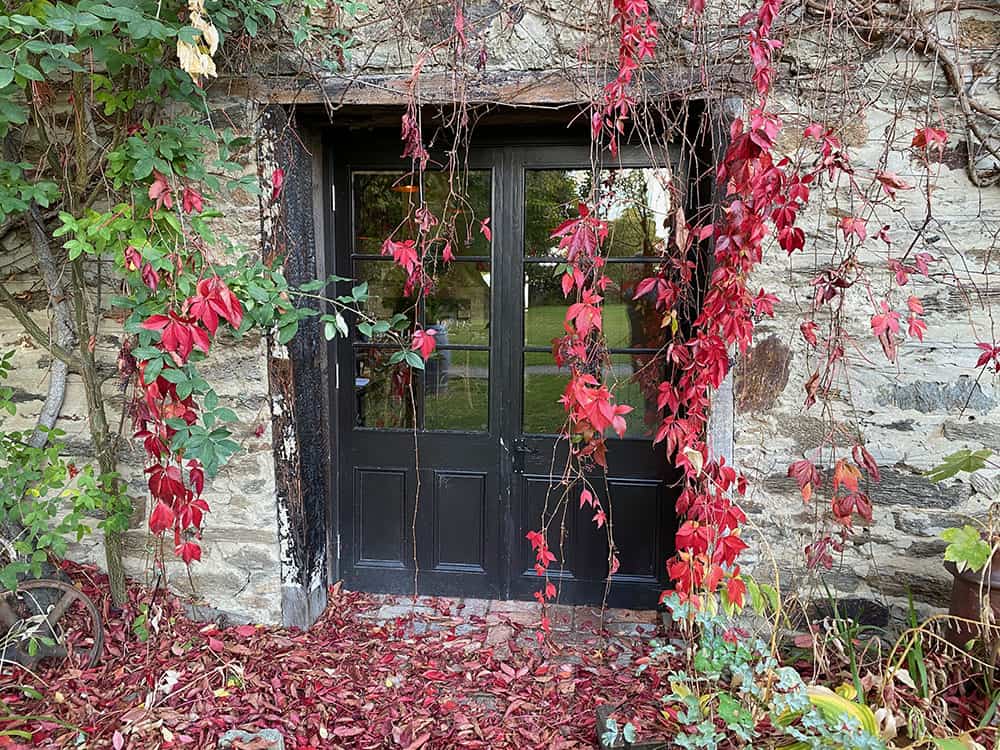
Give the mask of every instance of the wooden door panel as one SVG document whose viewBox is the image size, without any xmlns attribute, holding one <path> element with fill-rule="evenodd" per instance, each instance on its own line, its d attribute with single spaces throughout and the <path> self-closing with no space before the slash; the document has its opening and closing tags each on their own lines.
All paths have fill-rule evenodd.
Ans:
<svg viewBox="0 0 1000 750">
<path fill-rule="evenodd" d="M 484 574 L 488 566 L 487 560 L 488 494 L 488 478 L 485 472 L 434 471 L 434 495 L 433 499 L 434 525 L 434 554 L 432 563 L 434 571 L 474 573 Z"/>
<path fill-rule="evenodd" d="M 656 417 L 656 355 L 662 339 L 661 316 L 647 300 L 635 296 L 636 285 L 657 270 L 657 244 L 665 240 L 665 231 L 655 217 L 665 213 L 670 200 L 661 171 L 649 166 L 647 156 L 632 151 L 595 176 L 590 169 L 590 153 L 571 148 L 516 150 L 513 158 L 515 229 L 519 251 L 511 272 L 521 290 L 514 313 L 513 394 L 521 401 L 515 414 L 513 503 L 519 523 L 513 540 L 523 548 L 512 556 L 512 594 L 521 599 L 543 587 L 533 569 L 534 559 L 524 533 L 540 529 L 547 496 L 550 516 L 548 543 L 557 560 L 548 571 L 559 589 L 559 602 L 598 604 L 605 600 L 616 606 L 654 606 L 666 581 L 665 568 L 674 526 L 672 475 L 661 447 L 651 445 L 651 426 Z M 608 436 L 608 475 L 595 471 L 587 478 L 611 522 L 619 566 L 608 587 L 609 563 L 608 527 L 597 528 L 593 510 L 579 505 L 582 484 L 568 489 L 562 484 L 567 457 L 567 442 L 558 435 L 567 416 L 559 400 L 570 373 L 556 366 L 551 353 L 553 339 L 563 335 L 567 301 L 552 271 L 566 261 L 550 238 L 551 224 L 577 215 L 577 201 L 585 201 L 593 185 L 606 192 L 598 203 L 610 225 L 617 222 L 619 231 L 609 233 L 603 312 L 608 358 L 600 367 L 600 378 L 611 386 L 618 402 L 633 406 L 624 440 Z"/>
<path fill-rule="evenodd" d="M 407 470 L 400 468 L 355 467 L 354 476 L 354 512 L 356 519 L 356 546 L 355 565 L 365 567 L 389 567 L 404 568 L 406 564 L 406 539 L 404 531 L 407 527 Z"/>
</svg>

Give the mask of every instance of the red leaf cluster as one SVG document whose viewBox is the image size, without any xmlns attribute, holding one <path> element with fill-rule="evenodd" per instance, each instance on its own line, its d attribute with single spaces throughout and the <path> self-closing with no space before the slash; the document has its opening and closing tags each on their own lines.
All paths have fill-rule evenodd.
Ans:
<svg viewBox="0 0 1000 750">
<path fill-rule="evenodd" d="M 620 31 L 616 77 L 604 86 L 602 101 L 595 106 L 591 119 L 592 135 L 596 141 L 603 135 L 607 136 L 609 149 L 613 155 L 617 153 L 619 135 L 625 131 L 625 123 L 634 105 L 634 99 L 629 92 L 634 77 L 644 60 L 653 61 L 655 55 L 659 32 L 659 24 L 651 19 L 647 0 L 613 0 L 613 22 L 617 23 Z"/>
<path fill-rule="evenodd" d="M 152 505 L 148 526 L 155 536 L 172 532 L 175 553 L 187 564 L 201 559 L 201 550 L 196 540 L 200 536 L 202 520 L 209 507 L 202 495 L 204 484 L 204 469 L 197 460 L 184 458 L 182 452 L 172 450 L 172 441 L 177 431 L 177 419 L 190 427 L 198 421 L 198 407 L 192 395 L 180 397 L 176 384 L 164 377 L 161 370 L 155 377 L 148 377 L 148 361 L 142 361 L 138 367 L 140 395 L 133 401 L 131 408 L 135 437 L 141 440 L 151 465 L 146 469 Z M 195 293 L 181 304 L 178 310 L 169 310 L 166 315 L 152 315 L 141 324 L 144 329 L 161 333 L 155 346 L 169 355 L 176 366 L 184 366 L 195 349 L 207 353 L 222 320 L 237 330 L 243 322 L 242 304 L 219 276 L 211 276 L 198 281 Z"/>
</svg>

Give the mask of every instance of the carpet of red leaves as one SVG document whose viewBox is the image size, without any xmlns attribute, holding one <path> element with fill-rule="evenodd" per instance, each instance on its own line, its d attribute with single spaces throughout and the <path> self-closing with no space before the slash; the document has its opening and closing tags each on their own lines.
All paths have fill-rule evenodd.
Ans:
<svg viewBox="0 0 1000 750">
<path fill-rule="evenodd" d="M 438 612 L 381 622 L 366 617 L 385 600 L 333 588 L 329 608 L 309 632 L 249 625 L 224 628 L 190 621 L 177 601 L 159 597 L 150 611 L 156 621 L 149 639 L 141 642 L 131 627 L 142 603 L 150 603 L 150 593 L 133 586 L 127 606 L 114 612 L 106 595 L 105 579 L 93 569 L 67 564 L 67 571 L 104 612 L 107 643 L 103 661 L 89 670 L 69 661 L 30 675 L 9 667 L 0 677 L 0 700 L 6 704 L 6 718 L 0 713 L 0 729 L 30 730 L 34 747 L 215 748 L 225 730 L 274 728 L 283 734 L 288 750 L 307 748 L 492 748 L 564 750 L 596 746 L 595 708 L 602 703 L 617 704 L 621 713 L 643 717 L 651 729 L 659 690 L 652 669 L 637 678 L 633 663 L 650 648 L 643 639 L 607 638 L 597 633 L 571 633 L 563 643 L 537 643 L 532 627 L 512 622 L 509 655 L 486 642 L 491 625 L 483 618 L 451 611 L 453 600 L 431 600 Z M 0 738 L 0 746 L 18 747 L 15 740 Z"/>
</svg>

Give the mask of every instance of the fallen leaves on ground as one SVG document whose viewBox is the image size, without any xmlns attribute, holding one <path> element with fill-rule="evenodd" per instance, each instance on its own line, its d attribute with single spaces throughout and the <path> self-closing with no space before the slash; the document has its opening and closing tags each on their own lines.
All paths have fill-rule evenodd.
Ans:
<svg viewBox="0 0 1000 750">
<path fill-rule="evenodd" d="M 0 729 L 29 731 L 35 747 L 216 748 L 220 736 L 229 729 L 276 729 L 284 735 L 288 750 L 307 748 L 467 748 L 563 750 L 595 747 L 595 706 L 607 702 L 655 720 L 657 677 L 653 670 L 636 677 L 634 660 L 648 654 L 648 645 L 640 639 L 620 639 L 579 631 L 562 635 L 563 642 L 537 644 L 534 628 L 507 621 L 501 623 L 514 637 L 495 645 L 486 641 L 494 622 L 457 610 L 455 600 L 429 600 L 434 610 L 387 621 L 371 619 L 386 598 L 332 589 L 330 603 L 320 620 L 308 631 L 248 625 L 224 628 L 189 620 L 175 599 L 156 597 L 134 586 L 125 609 L 115 612 L 105 594 L 107 580 L 93 569 L 68 564 L 66 569 L 104 612 L 107 651 L 101 663 L 87 670 L 71 660 L 31 675 L 9 669 L 0 678 L 0 696 L 11 715 L 36 718 L 0 720 Z M 132 627 L 141 604 L 150 605 L 152 632 L 147 642 L 140 641 Z"/>
</svg>

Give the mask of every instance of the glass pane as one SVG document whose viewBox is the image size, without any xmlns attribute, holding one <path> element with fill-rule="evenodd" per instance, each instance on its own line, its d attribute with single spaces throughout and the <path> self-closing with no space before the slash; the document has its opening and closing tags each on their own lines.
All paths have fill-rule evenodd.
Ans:
<svg viewBox="0 0 1000 750">
<path fill-rule="evenodd" d="M 443 349 L 436 352 L 426 364 L 425 378 L 424 427 L 431 430 L 483 431 L 488 430 L 489 396 L 489 355 L 487 351 L 476 351 Z"/>
<path fill-rule="evenodd" d="M 603 379 L 613 394 L 615 403 L 632 405 L 633 411 L 626 415 L 626 437 L 650 437 L 657 422 L 656 404 L 660 374 L 659 361 L 651 354 L 616 354 L 611 356 L 611 365 L 604 368 Z M 568 371 L 558 369 L 548 353 L 526 352 L 524 356 L 524 397 L 523 430 L 530 433 L 559 434 L 566 419 L 566 413 L 559 401 L 568 381 Z M 608 437 L 617 437 L 609 429 Z"/>
<path fill-rule="evenodd" d="M 609 237 L 601 251 L 606 257 L 653 256 L 659 254 L 659 245 L 669 236 L 664 224 L 670 212 L 669 171 L 657 168 L 604 169 L 598 173 L 597 200 L 597 213 L 609 222 Z M 524 253 L 526 257 L 560 256 L 561 252 L 549 235 L 563 220 L 576 216 L 578 202 L 593 203 L 593 171 L 588 169 L 573 170 L 527 170 L 525 177 L 525 218 Z"/>
<path fill-rule="evenodd" d="M 524 306 L 524 346 L 540 346 L 551 348 L 553 339 L 565 336 L 564 322 L 569 302 L 562 294 L 559 277 L 552 274 L 557 264 L 540 263 L 525 265 L 523 294 Z"/>
<path fill-rule="evenodd" d="M 363 308 L 366 314 L 376 319 L 388 321 L 396 314 L 403 314 L 411 321 L 415 319 L 417 297 L 404 295 L 405 271 L 393 262 L 388 261 L 355 261 L 354 266 L 354 277 L 357 282 L 368 281 L 368 298 Z"/>
<path fill-rule="evenodd" d="M 612 263 L 605 266 L 610 282 L 605 290 L 602 317 L 603 330 L 609 348 L 658 348 L 663 342 L 662 314 L 656 310 L 654 293 L 635 300 L 635 291 L 639 283 L 656 272 L 657 266 L 651 263 Z M 548 263 L 533 263 L 525 266 L 524 285 L 524 346 L 551 346 L 552 340 L 565 335 L 564 321 L 570 300 L 564 298 L 560 286 L 560 278 L 552 274 L 557 265 Z"/>
<path fill-rule="evenodd" d="M 658 416 L 656 408 L 659 384 L 661 380 L 661 359 L 653 354 L 613 354 L 611 367 L 605 369 L 604 382 L 608 384 L 616 403 L 633 406 L 633 411 L 626 415 L 626 437 L 651 437 L 658 423 Z M 618 437 L 615 433 L 608 431 L 608 437 Z"/>
<path fill-rule="evenodd" d="M 441 172 L 425 172 L 423 192 L 432 220 L 416 215 L 420 206 L 420 188 L 415 174 L 395 171 L 361 171 L 353 173 L 353 195 L 355 215 L 354 253 L 380 255 L 383 242 L 390 237 L 398 241 L 419 238 L 422 217 L 427 236 L 433 240 L 433 251 L 440 256 L 447 242 L 454 256 L 490 256 L 490 244 L 480 229 L 480 222 L 491 216 L 491 170 L 471 170 L 463 175 L 451 175 Z"/>
<path fill-rule="evenodd" d="M 434 290 L 426 300 L 426 324 L 438 329 L 438 345 L 481 345 L 488 346 L 490 322 L 490 264 L 483 262 L 457 262 L 450 265 L 438 276 Z"/>
<path fill-rule="evenodd" d="M 668 232 L 664 225 L 668 220 L 671 203 L 669 189 L 669 170 L 653 168 L 633 169 L 606 170 L 601 172 L 600 215 L 608 221 L 609 235 L 605 245 L 604 254 L 608 257 L 655 256 L 662 253 L 662 243 L 668 238 Z"/>
<path fill-rule="evenodd" d="M 557 368 L 551 354 L 542 352 L 524 352 L 524 395 L 522 423 L 524 431 L 528 433 L 559 434 L 567 418 L 563 407 L 559 402 L 568 381 L 568 374 L 566 370 Z"/>
<path fill-rule="evenodd" d="M 355 366 L 356 426 L 378 428 L 413 428 L 413 411 L 412 402 L 420 395 L 415 393 L 411 396 L 409 387 L 412 370 L 403 364 L 390 364 L 389 360 L 395 350 L 389 348 L 361 347 L 355 349 Z"/>
<path fill-rule="evenodd" d="M 642 280 L 654 276 L 659 266 L 651 263 L 610 263 L 604 268 L 610 282 L 604 291 L 603 325 L 608 348 L 657 348 L 662 345 L 664 338 L 662 323 L 664 314 L 656 309 L 656 292 L 651 292 L 636 300 L 635 296 L 636 288 Z"/>
</svg>

